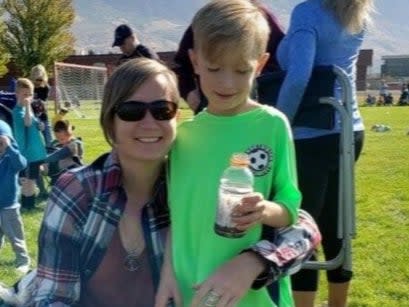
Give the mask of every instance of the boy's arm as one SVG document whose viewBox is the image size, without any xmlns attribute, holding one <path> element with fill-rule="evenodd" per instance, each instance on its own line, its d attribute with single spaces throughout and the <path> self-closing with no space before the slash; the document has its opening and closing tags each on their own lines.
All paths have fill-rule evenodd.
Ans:
<svg viewBox="0 0 409 307">
<path fill-rule="evenodd" d="M 10 163 L 13 170 L 17 173 L 22 170 L 27 166 L 27 161 L 23 155 L 19 152 L 17 145 L 8 136 L 4 135 L 0 135 L 0 148 L 8 158 L 9 163 Z"/>
<path fill-rule="evenodd" d="M 258 289 L 289 274 L 293 274 L 301 268 L 301 264 L 308 259 L 315 247 L 319 244 L 321 237 L 317 226 L 312 218 L 305 212 L 300 212 L 297 224 L 287 228 L 278 229 L 274 236 L 270 236 L 268 241 L 262 240 L 253 246 L 222 265 L 201 284 L 194 287 L 197 289 L 192 302 L 192 306 L 196 306 L 208 297 L 210 292 L 218 297 L 220 305 L 225 306 L 221 304 L 228 301 L 234 304 L 247 293 L 250 288 Z"/>
<path fill-rule="evenodd" d="M 7 153 L 10 157 L 10 162 L 12 166 L 13 169 L 17 172 L 21 171 L 22 170 L 27 166 L 27 162 L 26 158 L 22 155 L 21 154 L 18 149 L 11 146 L 8 146 L 7 150 L 6 148 L 6 155 Z"/>
<path fill-rule="evenodd" d="M 275 161 L 272 169 L 274 173 L 274 180 L 271 193 L 268 199 L 282 207 L 287 211 L 289 219 L 289 223 L 285 225 L 281 225 L 278 227 L 284 227 L 293 224 L 297 221 L 302 196 L 298 186 L 295 152 L 294 142 L 290 125 L 286 117 L 281 113 L 278 118 L 279 122 L 276 127 L 276 142 Z M 274 224 L 264 221 L 266 225 L 275 226 Z"/>
<path fill-rule="evenodd" d="M 282 228 L 274 229 L 264 226 L 263 239 L 250 248 L 242 252 L 252 252 L 264 261 L 264 271 L 255 280 L 252 286 L 253 289 L 258 289 L 277 280 L 286 275 L 293 274 L 299 270 L 304 262 L 308 260 L 313 252 L 321 242 L 321 235 L 318 227 L 313 218 L 305 210 L 299 210 L 298 221 L 292 226 Z"/>
<path fill-rule="evenodd" d="M 32 124 L 32 118 L 33 116 L 32 109 L 30 105 L 30 101 L 26 98 L 24 101 L 25 114 L 24 115 L 24 124 L 26 127 L 30 127 Z"/>
<path fill-rule="evenodd" d="M 64 173 L 57 182 L 51 192 L 40 231 L 39 238 L 39 245 L 38 268 L 35 282 L 37 286 L 33 294 L 33 306 L 39 307 L 46 306 L 75 306 L 78 302 L 80 297 L 81 281 L 80 269 L 81 265 L 80 253 L 81 243 L 81 225 L 80 220 L 86 220 L 85 213 L 79 208 L 86 207 L 84 203 L 88 201 L 80 180 L 76 178 L 75 174 L 69 173 Z"/>
<path fill-rule="evenodd" d="M 244 231 L 257 224 L 261 224 L 277 228 L 289 226 L 297 221 L 298 217 L 298 211 L 301 201 L 301 194 L 298 188 L 294 145 L 290 127 L 288 121 L 282 113 L 279 113 L 276 118 L 277 124 L 274 126 L 276 138 L 275 144 L 273 145 L 275 158 L 272 166 L 273 178 L 271 195 L 267 195 L 265 199 L 261 193 L 252 193 L 251 195 L 243 197 L 240 204 L 234 208 L 232 215 L 232 221 L 236 224 L 238 229 Z"/>
</svg>

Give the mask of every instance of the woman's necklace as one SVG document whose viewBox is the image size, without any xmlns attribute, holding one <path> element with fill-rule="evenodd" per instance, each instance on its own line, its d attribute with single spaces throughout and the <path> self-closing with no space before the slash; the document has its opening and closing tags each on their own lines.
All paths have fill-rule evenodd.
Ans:
<svg viewBox="0 0 409 307">
<path fill-rule="evenodd" d="M 142 264 L 143 256 L 143 252 L 145 248 L 145 243 L 142 234 L 142 230 L 140 224 L 138 220 L 132 220 L 128 215 L 124 213 L 119 223 L 119 233 L 122 244 L 126 252 L 126 255 L 123 262 L 125 269 L 132 272 L 137 271 L 141 268 Z"/>
<path fill-rule="evenodd" d="M 140 252 L 136 250 L 128 252 L 124 260 L 124 265 L 125 269 L 132 272 L 137 271 L 139 270 L 142 265 L 142 253 L 138 253 Z"/>
</svg>

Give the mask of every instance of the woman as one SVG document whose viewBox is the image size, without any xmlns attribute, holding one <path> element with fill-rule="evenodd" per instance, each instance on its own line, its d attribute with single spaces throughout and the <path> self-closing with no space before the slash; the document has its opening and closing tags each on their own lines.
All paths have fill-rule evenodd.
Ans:
<svg viewBox="0 0 409 307">
<path fill-rule="evenodd" d="M 39 261 L 36 279 L 38 287 L 33 298 L 33 305 L 40 306 L 61 303 L 68 305 L 91 306 L 154 306 L 154 285 L 158 281 L 159 264 L 163 243 L 161 238 L 168 221 L 165 186 L 163 173 L 165 158 L 176 135 L 176 116 L 179 98 L 175 77 L 165 66 L 150 60 L 131 60 L 116 70 L 106 85 L 100 120 L 105 138 L 112 147 L 111 152 L 100 157 L 89 166 L 64 174 L 57 182 L 51 193 L 40 234 L 39 245 Z"/>
<path fill-rule="evenodd" d="M 355 132 L 355 156 L 358 157 L 363 145 L 364 127 L 358 108 L 355 84 L 355 67 L 372 6 L 372 0 L 307 0 L 296 6 L 292 13 L 288 34 L 281 42 L 277 51 L 277 57 L 280 65 L 287 73 L 278 98 L 277 107 L 287 115 L 290 121 L 293 121 L 314 67 L 320 65 L 336 65 L 342 68 L 347 74 L 354 94 L 353 117 L 353 128 Z M 333 259 L 338 253 L 342 244 L 336 235 L 338 192 L 338 175 L 339 171 L 338 160 L 339 153 L 338 149 L 340 129 L 338 122 L 331 130 L 325 130 L 294 126 L 293 130 L 295 139 L 299 183 L 303 198 L 301 207 L 309 212 L 318 220 L 323 236 L 323 246 L 326 259 Z M 293 288 L 295 295 L 296 305 L 308 307 L 313 305 L 318 279 L 318 272 L 306 269 L 293 277 Z M 329 306 L 346 306 L 349 283 L 353 272 L 346 272 L 339 268 L 328 272 L 329 290 Z M 340 98 L 340 88 L 336 87 L 334 91 L 335 97 Z"/>
<path fill-rule="evenodd" d="M 47 101 L 49 92 L 48 77 L 48 75 L 44 66 L 40 64 L 37 65 L 33 67 L 32 67 L 31 71 L 30 78 L 34 84 L 35 88 L 34 89 L 34 98 L 36 99 L 40 99 L 45 102 Z"/>
<path fill-rule="evenodd" d="M 43 131 L 43 135 L 47 146 L 50 146 L 52 139 L 51 128 L 48 116 L 46 101 L 47 102 L 49 92 L 48 77 L 46 70 L 44 66 L 40 64 L 38 64 L 31 69 L 30 78 L 34 85 L 34 99 L 32 103 L 32 107 L 34 114 L 37 118 L 41 120 L 45 127 Z"/>
<path fill-rule="evenodd" d="M 113 148 L 110 152 L 99 157 L 89 166 L 68 171 L 59 178 L 51 193 L 39 236 L 39 255 L 37 271 L 26 276 L 12 289 L 0 288 L 0 298 L 14 306 L 139 306 L 154 306 L 154 295 L 159 283 L 159 274 L 164 247 L 165 236 L 169 221 L 165 180 L 166 156 L 176 134 L 176 117 L 179 98 L 175 74 L 157 61 L 139 58 L 127 61 L 116 70 L 107 83 L 101 109 L 100 122 L 106 139 Z M 301 213 L 297 225 L 277 233 L 274 242 L 263 241 L 264 246 L 271 244 L 275 249 L 265 273 L 255 283 L 260 287 L 270 280 L 274 280 L 299 266 L 319 242 L 320 235 L 312 219 Z M 166 301 L 156 303 L 167 305 Z"/>
</svg>

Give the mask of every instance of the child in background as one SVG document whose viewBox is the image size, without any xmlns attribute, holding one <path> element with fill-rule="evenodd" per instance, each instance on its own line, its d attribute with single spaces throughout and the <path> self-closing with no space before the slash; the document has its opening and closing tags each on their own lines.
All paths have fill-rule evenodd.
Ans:
<svg viewBox="0 0 409 307">
<path fill-rule="evenodd" d="M 67 170 L 82 165 L 83 149 L 83 144 L 81 139 L 74 136 L 73 131 L 76 128 L 70 124 L 68 120 L 60 120 L 62 121 L 57 121 L 53 127 L 55 138 L 50 147 L 56 151 L 48 156 L 46 160 L 48 162 L 48 175 L 51 179 L 51 185 L 53 185 L 62 173 Z"/>
<path fill-rule="evenodd" d="M 170 171 L 169 202 L 171 217 L 171 253 L 166 254 L 158 296 L 162 303 L 173 297 L 179 306 L 181 297 L 185 306 L 238 306 L 242 307 L 293 306 L 289 277 L 279 279 L 279 302 L 275 304 L 264 286 L 270 282 L 272 267 L 269 257 L 275 247 L 258 243 L 263 237 L 265 229 L 283 227 L 293 224 L 297 219 L 301 196 L 297 187 L 294 148 L 290 126 L 284 115 L 274 108 L 260 104 L 249 97 L 254 80 L 261 71 L 269 56 L 265 53 L 269 29 L 263 14 L 252 2 L 245 0 L 216 0 L 208 3 L 195 15 L 192 25 L 194 36 L 194 47 L 189 53 L 195 72 L 200 78 L 201 89 L 208 100 L 208 107 L 190 121 L 185 122 L 179 127 L 178 135 L 170 156 Z M 233 213 L 232 218 L 238 229 L 247 232 L 243 237 L 232 239 L 219 236 L 214 231 L 220 178 L 232 154 L 237 152 L 247 153 L 251 160 L 251 169 L 255 177 L 254 189 L 257 193 L 244 197 Z"/>
<path fill-rule="evenodd" d="M 19 152 L 18 147 L 12 135 L 10 126 L 4 121 L 0 119 L 0 184 L 1 188 L 0 207 L 0 249 L 4 244 L 4 236 L 7 237 L 11 244 L 16 257 L 16 268 L 18 272 L 24 274 L 28 272 L 30 264 L 30 259 L 28 254 L 24 236 L 24 232 L 22 218 L 20 212 L 20 205 L 18 201 L 19 194 L 18 173 L 26 167 L 27 163 L 26 159 Z"/>
<path fill-rule="evenodd" d="M 33 209 L 35 205 L 36 193 L 36 181 L 40 174 L 39 173 L 40 167 L 46 157 L 46 150 L 43 138 L 41 132 L 44 128 L 43 124 L 32 112 L 31 104 L 33 97 L 34 85 L 29 79 L 23 78 L 18 78 L 16 86 L 16 92 L 17 104 L 12 112 L 13 116 L 13 127 L 15 138 L 22 154 L 27 160 L 28 164 L 26 169 L 21 173 L 22 195 L 22 199 L 21 203 L 23 208 Z"/>
</svg>

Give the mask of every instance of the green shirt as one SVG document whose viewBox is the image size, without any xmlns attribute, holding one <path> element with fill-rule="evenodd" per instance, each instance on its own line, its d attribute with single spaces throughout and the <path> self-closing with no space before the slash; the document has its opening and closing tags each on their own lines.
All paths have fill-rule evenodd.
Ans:
<svg viewBox="0 0 409 307">
<path fill-rule="evenodd" d="M 252 171 L 255 177 L 254 190 L 263 194 L 266 199 L 272 200 L 285 206 L 290 214 L 293 222 L 297 219 L 297 212 L 301 198 L 297 185 L 293 142 L 290 127 L 283 114 L 267 105 L 233 116 L 214 116 L 205 111 L 196 116 L 193 120 L 185 122 L 178 128 L 178 136 L 170 157 L 171 161 L 169 197 L 172 224 L 173 264 L 177 280 L 183 296 L 185 306 L 189 306 L 194 293 L 192 286 L 202 282 L 220 266 L 261 239 L 261 225 L 251 228 L 243 238 L 233 239 L 225 238 L 215 234 L 214 229 L 219 183 L 222 173 L 229 165 L 230 158 L 233 153 L 244 152 L 250 155 Z M 264 288 L 259 290 L 251 290 L 243 297 L 238 306 L 246 307 L 251 306 L 275 306 L 269 297 L 267 290 Z M 280 280 L 280 306 L 293 306 L 288 277 Z"/>
</svg>

